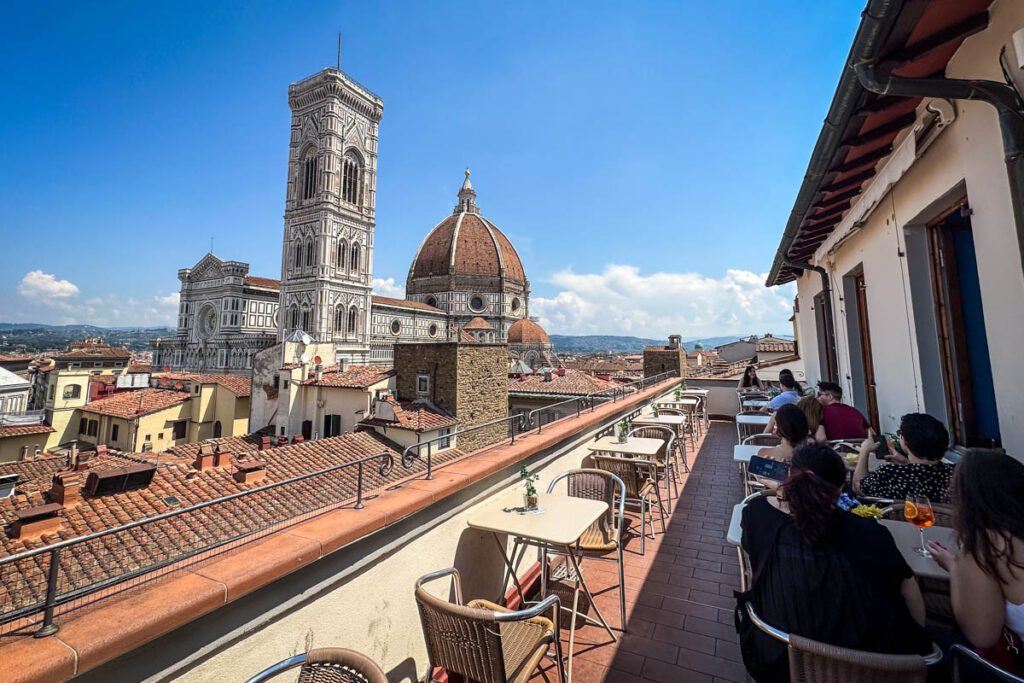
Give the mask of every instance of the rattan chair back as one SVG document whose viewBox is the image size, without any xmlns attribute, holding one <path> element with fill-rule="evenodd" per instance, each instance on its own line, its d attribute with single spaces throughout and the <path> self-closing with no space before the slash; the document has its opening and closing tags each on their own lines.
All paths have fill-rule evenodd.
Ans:
<svg viewBox="0 0 1024 683">
<path fill-rule="evenodd" d="M 429 658 L 433 665 L 443 667 L 450 672 L 457 673 L 470 680 L 482 683 L 505 683 L 506 679 L 500 626 L 492 612 L 451 603 L 433 596 L 422 587 L 416 587 L 415 594 Z"/>
<path fill-rule="evenodd" d="M 927 669 L 923 658 L 916 655 L 899 655 L 872 653 L 829 645 L 790 633 L 789 645 L 790 680 L 795 683 L 833 683 L 837 681 L 857 681 L 861 683 L 926 683 Z"/>
<path fill-rule="evenodd" d="M 249 679 L 248 683 L 262 683 L 296 667 L 300 667 L 297 679 L 298 683 L 387 683 L 387 677 L 375 662 L 359 652 L 342 648 L 319 648 L 278 663 Z"/>
<path fill-rule="evenodd" d="M 644 460 L 640 460 L 615 456 L 593 456 L 595 467 L 615 475 L 621 479 L 625 487 L 626 498 L 635 499 L 639 497 L 644 486 L 649 482 L 658 481 L 654 463 Z"/>
<path fill-rule="evenodd" d="M 618 541 L 614 516 L 614 508 L 616 483 L 613 473 L 597 469 L 576 469 L 565 473 L 564 478 L 567 484 L 567 494 L 572 497 L 600 501 L 607 504 L 607 512 L 598 519 L 595 524 L 605 542 Z"/>
</svg>

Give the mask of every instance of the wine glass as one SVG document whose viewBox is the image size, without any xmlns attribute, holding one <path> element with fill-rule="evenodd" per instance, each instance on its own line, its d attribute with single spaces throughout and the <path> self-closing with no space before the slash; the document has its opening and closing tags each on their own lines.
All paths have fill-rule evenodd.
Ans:
<svg viewBox="0 0 1024 683">
<path fill-rule="evenodd" d="M 925 544 L 924 529 L 933 525 L 935 521 L 934 512 L 931 503 L 927 497 L 922 495 L 908 495 L 905 501 L 904 514 L 907 521 L 918 527 L 920 534 L 921 546 L 913 548 L 914 552 L 928 558 L 932 557 Z"/>
</svg>

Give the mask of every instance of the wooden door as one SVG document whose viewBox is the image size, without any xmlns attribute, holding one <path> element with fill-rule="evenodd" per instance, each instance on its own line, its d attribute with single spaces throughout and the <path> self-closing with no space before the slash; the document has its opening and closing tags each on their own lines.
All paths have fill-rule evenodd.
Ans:
<svg viewBox="0 0 1024 683">
<path fill-rule="evenodd" d="M 864 274 L 862 270 L 855 277 L 856 304 L 858 311 L 858 319 L 864 376 L 865 392 L 867 403 L 867 418 L 873 428 L 879 432 L 879 421 L 876 388 L 873 364 L 873 360 Z"/>
</svg>

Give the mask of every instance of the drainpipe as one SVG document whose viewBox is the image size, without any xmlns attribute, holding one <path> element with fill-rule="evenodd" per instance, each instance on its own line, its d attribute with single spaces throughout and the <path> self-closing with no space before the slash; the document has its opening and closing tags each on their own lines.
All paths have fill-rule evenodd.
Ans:
<svg viewBox="0 0 1024 683">
<path fill-rule="evenodd" d="M 917 78 L 898 77 L 883 69 L 877 63 L 879 54 L 866 54 L 852 64 L 861 86 L 870 91 L 882 95 L 905 97 L 926 97 L 987 102 L 996 109 L 1001 130 L 1007 174 L 1010 186 L 1010 196 L 1014 217 L 1022 270 L 1024 273 L 1024 103 L 1015 88 L 1007 84 L 995 81 L 967 79 Z M 870 48 L 865 52 L 872 53 L 878 51 Z"/>
<path fill-rule="evenodd" d="M 837 351 L 830 279 L 826 270 L 822 267 L 801 262 L 797 262 L 785 259 L 783 264 L 789 267 L 804 270 L 809 270 L 818 273 L 822 281 L 822 290 L 825 309 L 823 313 L 825 319 L 827 351 L 829 363 L 829 370 L 828 375 L 825 379 L 830 382 L 835 382 L 838 375 Z"/>
</svg>

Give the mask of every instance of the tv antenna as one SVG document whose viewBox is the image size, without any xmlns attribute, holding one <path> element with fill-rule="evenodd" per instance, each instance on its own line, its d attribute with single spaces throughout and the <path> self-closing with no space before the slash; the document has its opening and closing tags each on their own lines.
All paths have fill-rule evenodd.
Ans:
<svg viewBox="0 0 1024 683">
<path fill-rule="evenodd" d="M 341 32 L 338 32 L 337 51 L 337 70 L 340 71 L 341 44 Z"/>
</svg>

